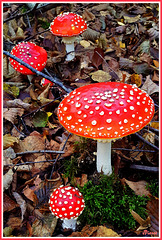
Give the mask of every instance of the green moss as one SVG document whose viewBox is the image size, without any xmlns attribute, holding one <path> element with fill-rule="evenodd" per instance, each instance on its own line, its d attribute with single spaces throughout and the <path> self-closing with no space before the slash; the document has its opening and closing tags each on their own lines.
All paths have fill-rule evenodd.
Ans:
<svg viewBox="0 0 162 240">
<path fill-rule="evenodd" d="M 158 179 L 150 179 L 148 180 L 149 182 L 147 186 L 148 191 L 149 190 L 152 195 L 159 198 L 159 184 Z"/>
<path fill-rule="evenodd" d="M 145 219 L 147 215 L 145 207 L 147 203 L 148 198 L 135 195 L 135 193 L 127 186 L 123 186 L 120 181 L 119 178 L 112 174 L 111 176 L 102 176 L 100 180 L 98 185 L 94 185 L 91 180 L 80 189 L 84 197 L 85 203 L 85 208 L 83 212 L 80 216 L 80 220 L 82 224 L 89 224 L 95 226 L 105 224 L 113 225 L 115 228 L 122 229 L 130 229 L 135 228 L 137 223 L 131 214 L 129 210 L 131 209 L 138 213 L 141 217 Z"/>
</svg>

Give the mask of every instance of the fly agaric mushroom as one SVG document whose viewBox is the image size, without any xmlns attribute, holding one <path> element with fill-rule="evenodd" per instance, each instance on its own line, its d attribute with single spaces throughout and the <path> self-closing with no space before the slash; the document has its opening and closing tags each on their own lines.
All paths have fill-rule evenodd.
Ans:
<svg viewBox="0 0 162 240">
<path fill-rule="evenodd" d="M 52 213 L 53 214 L 58 218 L 59 218 L 64 221 L 63 222 L 62 225 L 63 229 L 68 228 L 73 230 L 74 232 L 76 228 L 76 221 L 78 217 L 82 212 L 85 206 L 83 197 L 81 193 L 80 193 L 78 189 L 70 186 L 60 186 L 59 188 L 55 189 L 53 193 L 51 194 L 49 202 L 50 206 L 50 209 Z"/>
<path fill-rule="evenodd" d="M 111 140 L 123 137 L 138 131 L 150 122 L 154 114 L 154 103 L 147 93 L 136 87 L 136 85 L 132 85 L 115 82 L 104 82 L 102 83 L 98 83 L 92 84 L 78 88 L 71 92 L 63 99 L 58 108 L 58 116 L 60 123 L 70 132 L 85 137 L 95 139 L 97 140 L 97 171 L 99 172 L 103 171 L 104 174 L 112 174 L 111 161 Z"/>
<path fill-rule="evenodd" d="M 41 84 L 43 87 L 47 85 L 48 84 L 50 84 L 51 87 L 55 84 L 49 80 L 45 78 L 44 77 L 41 81 Z"/>
<path fill-rule="evenodd" d="M 80 34 L 84 32 L 87 28 L 87 25 L 83 18 L 77 14 L 73 13 L 65 12 L 65 13 L 58 15 L 53 21 L 50 26 L 50 30 L 52 34 L 63 37 L 62 41 L 65 43 L 66 47 L 67 56 L 66 59 L 67 61 L 71 61 L 75 56 L 74 49 L 74 42 L 76 38 L 75 36 Z"/>
<path fill-rule="evenodd" d="M 11 54 L 17 57 L 26 63 L 27 63 L 32 67 L 39 71 L 42 71 L 44 68 L 46 64 L 47 60 L 47 53 L 45 49 L 31 42 L 22 42 L 13 47 Z M 29 81 L 31 82 L 32 78 L 35 73 L 34 73 L 30 70 L 16 61 L 10 58 L 11 59 L 9 59 L 12 66 L 15 70 L 23 74 L 28 76 Z"/>
</svg>

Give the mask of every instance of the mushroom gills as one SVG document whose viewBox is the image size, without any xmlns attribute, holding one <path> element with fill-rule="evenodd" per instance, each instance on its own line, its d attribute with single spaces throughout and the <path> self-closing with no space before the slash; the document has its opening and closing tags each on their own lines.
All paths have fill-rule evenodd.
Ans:
<svg viewBox="0 0 162 240">
<path fill-rule="evenodd" d="M 102 171 L 105 175 L 110 175 L 112 174 L 111 159 L 111 141 L 105 141 L 107 142 L 97 140 L 97 171 L 100 172 Z"/>
</svg>

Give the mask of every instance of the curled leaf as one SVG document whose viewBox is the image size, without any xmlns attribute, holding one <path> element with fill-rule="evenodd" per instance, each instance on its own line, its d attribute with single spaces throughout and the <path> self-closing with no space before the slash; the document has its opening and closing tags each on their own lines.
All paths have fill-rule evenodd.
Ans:
<svg viewBox="0 0 162 240">
<path fill-rule="evenodd" d="M 14 173 L 13 172 L 11 168 L 3 177 L 3 191 L 8 189 L 10 186 L 12 182 Z"/>
</svg>

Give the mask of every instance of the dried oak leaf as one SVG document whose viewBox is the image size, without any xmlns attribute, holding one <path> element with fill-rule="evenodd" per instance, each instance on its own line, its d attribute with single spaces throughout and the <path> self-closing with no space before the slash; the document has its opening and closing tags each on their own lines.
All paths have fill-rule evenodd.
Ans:
<svg viewBox="0 0 162 240">
<path fill-rule="evenodd" d="M 17 122 L 17 116 L 22 116 L 24 113 L 24 109 L 20 108 L 9 108 L 11 109 L 4 108 L 3 111 L 3 117 L 7 120 L 14 124 Z"/>
<path fill-rule="evenodd" d="M 134 191 L 136 195 L 143 196 L 149 196 L 150 194 L 150 192 L 146 189 L 147 183 L 147 182 L 143 180 L 136 182 L 130 181 L 126 179 L 124 179 L 128 186 Z"/>
</svg>

